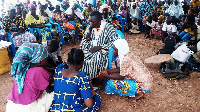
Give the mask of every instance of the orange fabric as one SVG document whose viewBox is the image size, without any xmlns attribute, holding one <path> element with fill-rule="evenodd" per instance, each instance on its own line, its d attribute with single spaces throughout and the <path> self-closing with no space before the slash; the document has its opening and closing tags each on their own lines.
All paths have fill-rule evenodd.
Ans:
<svg viewBox="0 0 200 112">
<path fill-rule="evenodd" d="M 62 24 L 64 25 L 63 26 L 70 29 L 71 30 L 75 30 L 74 24 L 73 26 L 71 23 L 67 22 Z"/>
</svg>

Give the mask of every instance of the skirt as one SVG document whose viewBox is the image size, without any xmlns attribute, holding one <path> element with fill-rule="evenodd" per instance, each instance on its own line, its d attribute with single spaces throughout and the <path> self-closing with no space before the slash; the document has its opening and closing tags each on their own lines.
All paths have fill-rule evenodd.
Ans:
<svg viewBox="0 0 200 112">
<path fill-rule="evenodd" d="M 24 43 L 29 43 L 35 41 L 36 41 L 36 37 L 34 35 L 29 32 L 24 32 L 26 33 L 23 33 L 17 36 L 13 37 L 14 32 L 13 34 L 12 32 L 12 36 L 13 42 L 15 46 L 15 47 L 19 47 L 20 46 Z"/>
<path fill-rule="evenodd" d="M 142 90 L 142 88 L 141 88 L 139 83 L 136 82 L 132 79 L 116 80 L 111 79 L 111 80 L 108 81 L 105 88 L 105 92 L 108 94 L 115 94 L 123 96 L 135 97 L 135 94 L 144 94 L 149 92 L 149 90 Z"/>
<path fill-rule="evenodd" d="M 6 106 L 6 112 L 48 112 L 52 103 L 54 94 L 52 91 L 52 93 L 48 94 L 50 93 L 43 93 L 43 94 L 42 98 L 39 99 L 30 104 L 26 105 L 16 104 L 14 103 L 10 100 L 8 100 L 8 102 Z"/>
</svg>

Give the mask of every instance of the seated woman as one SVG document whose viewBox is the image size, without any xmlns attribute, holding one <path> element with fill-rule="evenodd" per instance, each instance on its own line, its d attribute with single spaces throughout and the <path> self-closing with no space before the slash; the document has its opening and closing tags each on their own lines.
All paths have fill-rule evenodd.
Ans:
<svg viewBox="0 0 200 112">
<path fill-rule="evenodd" d="M 111 23 L 112 19 L 112 16 L 109 14 L 111 11 L 110 5 L 109 7 L 107 4 L 105 4 L 101 6 L 99 10 L 100 13 L 102 13 L 102 20 L 105 22 Z"/>
<path fill-rule="evenodd" d="M 84 35 L 83 36 L 82 41 L 80 46 L 84 53 L 84 65 L 81 71 L 84 72 L 88 73 L 88 75 L 92 78 L 96 78 L 96 74 L 101 71 L 107 69 L 108 65 L 108 55 L 109 49 L 113 46 L 113 42 L 119 38 L 117 33 L 116 32 L 114 26 L 106 22 L 102 21 L 102 17 L 101 13 L 97 11 L 93 11 L 90 15 L 89 17 L 90 25 L 86 30 Z"/>
<path fill-rule="evenodd" d="M 181 40 L 189 40 L 193 37 L 191 36 L 195 36 L 195 40 L 197 44 L 197 25 L 195 23 L 195 16 L 193 15 L 188 15 L 186 18 L 185 23 L 186 24 L 182 26 L 184 27 L 180 28 L 185 30 L 183 31 L 178 35 L 181 37 Z"/>
<path fill-rule="evenodd" d="M 45 26 L 45 22 L 43 18 L 40 14 L 36 14 L 36 8 L 34 4 L 29 4 L 29 9 L 31 13 L 29 14 L 27 14 L 25 22 L 26 24 L 27 25 L 32 28 L 40 28 L 40 32 L 41 33 L 42 37 L 42 42 L 45 42 L 47 37 L 48 35 L 49 37 L 49 32 L 47 32 L 44 28 Z M 38 34 L 35 34 L 36 37 L 39 42 L 40 40 L 40 38 Z M 35 31 L 35 32 L 39 33 L 39 32 Z"/>
<path fill-rule="evenodd" d="M 5 16 L 3 20 L 3 29 L 7 32 L 11 33 L 14 45 L 16 46 L 14 47 L 18 47 L 24 43 L 28 43 L 33 41 L 37 41 L 36 40 L 35 36 L 27 31 L 27 28 L 24 21 L 21 16 L 17 15 L 16 16 L 16 12 L 15 7 L 10 7 L 9 14 L 9 16 Z"/>
<path fill-rule="evenodd" d="M 59 111 L 73 111 L 80 112 L 84 111 L 86 112 L 90 112 L 94 111 L 94 112 L 98 111 L 101 104 L 101 102 L 100 95 L 94 91 L 93 87 L 90 82 L 89 76 L 84 72 L 79 73 L 81 72 L 78 71 L 82 68 L 84 60 L 84 55 L 82 50 L 74 48 L 72 48 L 70 52 L 68 54 L 68 64 L 69 68 L 65 69 L 63 65 L 59 65 L 56 69 L 55 79 L 54 86 L 54 99 L 52 103 L 51 107 L 49 111 L 52 112 Z"/>
<path fill-rule="evenodd" d="M 40 5 L 39 8 L 39 13 L 42 17 L 44 19 L 45 23 L 49 23 L 49 17 L 47 13 L 46 13 L 44 9 L 45 5 Z"/>
<path fill-rule="evenodd" d="M 13 60 L 13 62 L 11 68 L 11 76 L 13 77 L 14 81 L 13 85 L 12 90 L 8 96 L 8 98 L 7 96 L 8 102 L 6 106 L 6 112 L 47 112 L 49 109 L 53 100 L 53 92 L 49 94 L 49 93 L 44 92 L 46 88 L 46 92 L 50 92 L 49 90 L 50 77 L 48 73 L 43 67 L 45 67 L 48 55 L 48 53 L 46 49 L 40 44 L 36 43 L 27 43 L 29 44 L 24 44 L 20 47 Z"/>
<path fill-rule="evenodd" d="M 98 76 L 101 79 L 107 78 L 112 79 L 108 81 L 106 86 L 105 88 L 105 92 L 110 94 L 112 93 L 124 96 L 135 97 L 135 99 L 138 99 L 142 97 L 144 95 L 142 94 L 148 93 L 151 87 L 152 83 L 152 77 L 149 71 L 148 70 L 143 63 L 139 60 L 138 59 L 133 53 L 129 52 L 129 49 L 127 41 L 124 39 L 119 39 L 114 42 L 113 50 L 113 54 L 115 57 L 119 55 L 120 63 L 120 67 L 113 69 L 108 69 L 100 72 Z M 108 73 L 120 73 L 120 75 L 108 75 Z"/>
<path fill-rule="evenodd" d="M 59 1 L 57 2 L 56 3 L 56 8 L 52 14 L 52 20 L 57 23 L 62 24 L 62 21 L 65 17 L 65 13 L 64 12 L 60 10 L 61 3 Z"/>
</svg>

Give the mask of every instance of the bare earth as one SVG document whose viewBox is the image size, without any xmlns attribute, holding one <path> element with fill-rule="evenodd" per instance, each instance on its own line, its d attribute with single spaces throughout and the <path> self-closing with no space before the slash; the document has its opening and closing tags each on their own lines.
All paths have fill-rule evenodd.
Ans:
<svg viewBox="0 0 200 112">
<path fill-rule="evenodd" d="M 161 72 L 160 74 L 159 69 L 153 69 L 149 68 L 150 72 L 151 72 L 154 79 L 152 89 L 151 87 L 150 93 L 146 94 L 142 100 L 136 101 L 130 98 L 116 95 L 108 95 L 104 93 L 104 83 L 101 81 L 94 85 L 99 87 L 100 89 L 96 90 L 100 93 L 102 100 L 102 104 L 100 108 L 100 112 L 142 112 L 146 111 L 149 112 L 200 112 L 200 73 L 196 72 L 192 72 L 189 76 L 183 79 L 179 80 L 170 80 L 163 78 Z M 129 42 L 130 51 L 140 58 L 143 62 L 147 58 L 156 54 L 156 53 L 163 45 L 159 41 L 161 40 L 151 39 L 153 40 L 145 39 L 143 34 L 131 35 L 125 34 L 125 39 Z M 5 112 L 5 107 L 7 102 L 6 98 L 12 88 L 13 80 L 10 76 L 10 73 L 6 73 L 0 76 L 0 112 Z M 78 48 L 79 46 L 70 45 L 63 47 L 62 52 L 62 56 L 65 61 L 67 60 L 67 54 L 72 46 Z"/>
</svg>

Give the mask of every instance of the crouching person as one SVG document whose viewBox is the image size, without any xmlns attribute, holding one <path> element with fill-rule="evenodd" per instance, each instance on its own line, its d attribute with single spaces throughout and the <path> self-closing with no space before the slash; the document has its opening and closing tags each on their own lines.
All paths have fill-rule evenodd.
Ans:
<svg viewBox="0 0 200 112">
<path fill-rule="evenodd" d="M 129 49 L 127 41 L 124 39 L 119 39 L 114 42 L 113 51 L 113 55 L 116 56 L 114 57 L 119 56 L 120 62 L 120 68 L 110 69 L 105 70 L 100 72 L 98 76 L 101 79 L 107 78 L 111 79 L 107 82 L 105 89 L 105 92 L 109 94 L 116 94 L 124 96 L 134 97 L 134 99 L 139 99 L 144 95 L 142 94 L 148 93 L 151 87 L 152 83 L 152 77 L 150 73 L 144 64 L 140 63 L 142 62 L 138 60 L 138 58 L 129 52 Z M 108 75 L 108 73 L 120 73 L 120 75 Z"/>
</svg>

